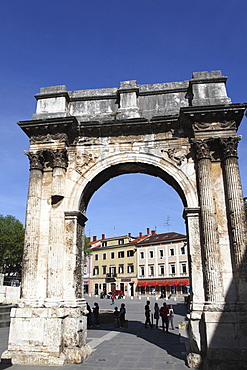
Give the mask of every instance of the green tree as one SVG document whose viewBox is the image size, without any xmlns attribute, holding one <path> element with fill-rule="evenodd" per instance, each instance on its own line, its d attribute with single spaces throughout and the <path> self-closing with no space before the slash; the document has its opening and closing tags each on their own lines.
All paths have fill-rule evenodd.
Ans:
<svg viewBox="0 0 247 370">
<path fill-rule="evenodd" d="M 8 275 L 13 274 L 21 275 L 22 259 L 24 243 L 24 233 L 25 231 L 22 223 L 13 216 L 9 215 L 6 216 L 0 215 L 0 272 Z"/>
<path fill-rule="evenodd" d="M 92 251 L 91 250 L 90 241 L 90 237 L 85 236 L 84 239 L 84 259 L 86 262 L 87 257 L 91 255 Z"/>
</svg>

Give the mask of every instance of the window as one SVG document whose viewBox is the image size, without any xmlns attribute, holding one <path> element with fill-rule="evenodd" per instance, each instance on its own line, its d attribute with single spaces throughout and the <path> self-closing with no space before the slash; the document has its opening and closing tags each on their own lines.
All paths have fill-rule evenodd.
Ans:
<svg viewBox="0 0 247 370">
<path fill-rule="evenodd" d="M 128 250 L 127 253 L 127 257 L 131 257 L 134 256 L 134 251 L 132 250 Z"/>
<path fill-rule="evenodd" d="M 186 263 L 182 263 L 181 266 L 181 272 L 185 274 L 187 273 L 187 268 Z"/>
<path fill-rule="evenodd" d="M 102 247 L 106 247 L 107 246 L 107 242 L 105 241 L 102 242 Z"/>
<path fill-rule="evenodd" d="M 114 266 L 110 266 L 110 270 L 109 268 L 110 273 L 110 277 L 115 277 L 116 275 L 116 267 Z"/>
<path fill-rule="evenodd" d="M 171 274 L 175 274 L 176 272 L 175 264 L 171 264 L 170 266 Z"/>
<path fill-rule="evenodd" d="M 144 276 L 144 266 L 140 266 L 140 276 Z"/>
<path fill-rule="evenodd" d="M 119 246 L 120 245 L 124 244 L 124 239 L 119 239 L 118 242 Z"/>
<path fill-rule="evenodd" d="M 149 267 L 150 276 L 153 276 L 154 274 L 154 267 L 155 266 L 151 265 Z"/>
<path fill-rule="evenodd" d="M 135 265 L 131 264 L 129 265 L 128 266 L 128 273 L 133 273 L 134 271 L 134 266 Z"/>
<path fill-rule="evenodd" d="M 174 256 L 174 248 L 171 248 L 170 251 L 170 256 Z"/>
<path fill-rule="evenodd" d="M 103 260 L 106 260 L 106 253 L 103 253 Z"/>
<path fill-rule="evenodd" d="M 144 252 L 140 252 L 140 259 L 144 259 Z"/>
<path fill-rule="evenodd" d="M 98 275 L 99 273 L 99 268 L 97 265 L 95 268 L 94 266 L 94 271 L 93 275 Z"/>
<path fill-rule="evenodd" d="M 115 257 L 115 256 L 114 252 L 111 252 L 111 259 L 114 259 Z"/>
<path fill-rule="evenodd" d="M 159 250 L 160 258 L 163 258 L 164 256 L 164 250 Z"/>
<path fill-rule="evenodd" d="M 150 258 L 153 258 L 154 256 L 154 252 L 152 251 L 149 252 Z"/>
<path fill-rule="evenodd" d="M 119 251 L 118 254 L 118 258 L 124 258 L 124 251 Z"/>
<path fill-rule="evenodd" d="M 120 264 L 118 270 L 119 274 L 123 274 L 124 272 L 124 265 L 122 264 Z"/>
<path fill-rule="evenodd" d="M 98 259 L 98 254 L 95 254 L 95 261 L 99 260 Z"/>
<path fill-rule="evenodd" d="M 106 266 L 102 266 L 102 274 L 105 275 L 106 273 Z"/>
<path fill-rule="evenodd" d="M 164 265 L 160 265 L 160 275 L 164 275 Z"/>
<path fill-rule="evenodd" d="M 185 245 L 181 247 L 181 254 L 184 255 L 185 255 Z"/>
</svg>

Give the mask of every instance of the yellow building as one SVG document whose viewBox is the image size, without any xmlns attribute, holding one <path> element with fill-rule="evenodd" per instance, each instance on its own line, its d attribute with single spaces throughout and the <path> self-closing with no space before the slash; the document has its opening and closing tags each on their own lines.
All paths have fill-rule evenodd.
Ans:
<svg viewBox="0 0 247 370">
<path fill-rule="evenodd" d="M 128 296 L 134 296 L 137 284 L 137 255 L 134 241 L 137 238 L 134 238 L 129 234 L 122 236 L 107 238 L 103 235 L 100 241 L 95 240 L 91 243 L 92 247 L 92 254 L 91 258 L 92 264 L 91 276 L 90 293 L 95 295 L 99 295 L 102 292 L 106 293 L 119 290 Z"/>
</svg>

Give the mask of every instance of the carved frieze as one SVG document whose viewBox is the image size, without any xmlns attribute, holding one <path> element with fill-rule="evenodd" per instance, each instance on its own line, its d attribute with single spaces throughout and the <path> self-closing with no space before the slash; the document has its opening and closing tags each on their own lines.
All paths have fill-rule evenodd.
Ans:
<svg viewBox="0 0 247 370">
<path fill-rule="evenodd" d="M 43 151 L 39 151 L 35 153 L 34 152 L 30 152 L 26 151 L 24 153 L 28 156 L 30 163 L 30 170 L 37 169 L 35 170 L 40 170 L 42 171 L 44 167 L 44 158 Z"/>
<path fill-rule="evenodd" d="M 62 142 L 66 142 L 68 141 L 68 137 L 67 134 L 63 133 L 58 133 L 52 134 L 48 133 L 47 135 L 43 135 L 31 136 L 30 138 L 30 142 L 31 144 L 39 142 L 39 143 L 58 142 L 56 141 Z"/>
</svg>

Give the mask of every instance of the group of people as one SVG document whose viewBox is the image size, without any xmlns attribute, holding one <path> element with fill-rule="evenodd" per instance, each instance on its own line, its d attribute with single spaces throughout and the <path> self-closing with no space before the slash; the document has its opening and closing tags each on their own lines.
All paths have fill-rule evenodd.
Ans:
<svg viewBox="0 0 247 370">
<path fill-rule="evenodd" d="M 168 305 L 170 306 L 168 308 L 165 302 L 164 302 L 162 307 L 160 309 L 159 307 L 157 301 L 154 306 L 154 318 L 156 321 L 156 328 L 158 328 L 159 317 L 160 318 L 161 316 L 162 324 L 162 330 L 168 332 L 169 327 L 169 323 L 170 325 L 172 330 L 174 330 L 174 325 L 173 321 L 174 315 L 174 311 L 172 305 Z M 145 318 L 146 316 L 145 324 L 145 328 L 147 328 L 149 323 L 151 329 L 153 326 L 153 322 L 151 322 L 151 316 L 150 301 L 147 301 L 146 305 L 145 306 Z"/>
<path fill-rule="evenodd" d="M 90 328 L 94 326 L 98 327 L 100 325 L 99 320 L 99 304 L 95 301 L 94 306 L 91 310 L 91 308 L 87 301 L 86 305 L 88 313 L 87 314 L 87 328 Z M 113 314 L 114 318 L 114 326 L 117 327 L 124 328 L 126 323 L 126 321 L 125 317 L 126 313 L 125 305 L 126 304 L 122 303 L 119 311 L 117 307 L 116 306 Z"/>
<path fill-rule="evenodd" d="M 172 305 L 167 306 L 165 301 L 160 309 L 157 302 L 156 302 L 154 306 L 154 314 L 153 316 L 156 322 L 156 328 L 158 328 L 159 318 L 161 318 L 163 331 L 168 332 L 169 328 L 169 323 L 173 331 L 174 329 L 174 325 L 173 321 L 174 315 L 174 311 Z M 96 301 L 92 310 L 88 303 L 86 303 L 87 307 L 87 327 L 90 328 L 93 326 L 99 326 L 99 306 Z M 114 327 L 119 328 L 117 327 L 124 328 L 126 324 L 126 320 L 125 318 L 126 312 L 125 305 L 126 304 L 122 303 L 119 311 L 116 306 L 113 314 L 114 318 Z M 148 300 L 145 306 L 145 328 L 148 328 L 148 323 L 152 329 L 153 327 L 153 319 L 151 323 L 151 316 L 150 301 Z"/>
</svg>

